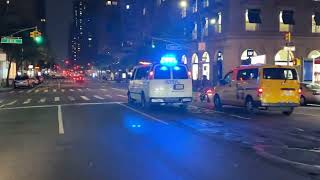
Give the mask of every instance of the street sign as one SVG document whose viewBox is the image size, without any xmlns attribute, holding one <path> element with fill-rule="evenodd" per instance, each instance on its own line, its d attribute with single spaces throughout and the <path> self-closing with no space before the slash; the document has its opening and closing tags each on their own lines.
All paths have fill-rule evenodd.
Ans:
<svg viewBox="0 0 320 180">
<path fill-rule="evenodd" d="M 23 42 L 22 38 L 20 37 L 2 37 L 1 39 L 1 43 L 4 44 L 22 44 Z"/>
<path fill-rule="evenodd" d="M 180 45 L 174 44 L 167 44 L 166 47 L 167 50 L 174 50 L 179 51 L 177 50 L 182 50 L 182 47 Z"/>
</svg>

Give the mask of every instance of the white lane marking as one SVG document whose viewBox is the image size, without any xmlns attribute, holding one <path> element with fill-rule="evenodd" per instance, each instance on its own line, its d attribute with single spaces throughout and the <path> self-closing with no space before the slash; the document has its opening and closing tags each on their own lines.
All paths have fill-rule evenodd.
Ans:
<svg viewBox="0 0 320 180">
<path fill-rule="evenodd" d="M 13 101 L 5 105 L 13 105 L 18 101 L 16 100 Z"/>
<path fill-rule="evenodd" d="M 37 93 L 41 90 L 38 89 L 34 92 Z"/>
<path fill-rule="evenodd" d="M 92 96 L 98 99 L 103 100 L 104 98 L 97 95 Z"/>
<path fill-rule="evenodd" d="M 127 96 L 122 95 L 118 95 L 116 96 L 126 98 Z"/>
<path fill-rule="evenodd" d="M 250 120 L 251 118 L 244 117 L 237 115 L 230 114 L 230 116 L 241 119 Z"/>
<path fill-rule="evenodd" d="M 99 90 L 106 91 L 107 91 L 107 89 L 101 89 Z"/>
<path fill-rule="evenodd" d="M 83 103 L 67 104 L 60 104 L 61 107 L 65 106 L 81 106 L 98 105 L 112 105 L 116 104 L 118 105 L 124 102 L 104 102 L 100 103 Z M 0 110 L 7 110 L 24 109 L 41 108 L 45 108 L 58 107 L 59 105 L 40 105 L 36 106 L 29 106 L 13 107 L 1 108 L 1 105 L 0 107 L 1 109 Z"/>
<path fill-rule="evenodd" d="M 82 92 L 82 89 L 76 89 L 81 92 Z"/>
<path fill-rule="evenodd" d="M 64 130 L 63 119 L 61 105 L 59 105 L 58 108 L 58 120 L 59 130 L 59 134 L 64 134 Z"/>
<path fill-rule="evenodd" d="M 111 88 L 111 89 L 119 91 L 125 91 L 127 90 L 116 88 Z"/>
<path fill-rule="evenodd" d="M 305 113 L 293 113 L 299 115 L 311 116 L 316 117 L 320 117 L 320 115 L 309 114 Z"/>
<path fill-rule="evenodd" d="M 92 90 L 90 88 L 86 88 L 86 90 Z"/>
<path fill-rule="evenodd" d="M 84 100 L 89 101 L 90 99 L 85 96 L 79 96 Z"/>
<path fill-rule="evenodd" d="M 15 92 L 13 91 L 8 92 L 11 94 Z"/>
<path fill-rule="evenodd" d="M 40 103 L 45 103 L 46 102 L 46 98 L 41 98 L 39 102 Z"/>
<path fill-rule="evenodd" d="M 45 88 L 44 93 L 48 93 L 48 89 L 46 89 Z"/>
<path fill-rule="evenodd" d="M 53 88 L 53 92 L 56 92 L 58 90 L 54 89 Z"/>
<path fill-rule="evenodd" d="M 60 97 L 55 97 L 54 100 L 56 102 L 60 101 Z"/>
<path fill-rule="evenodd" d="M 75 101 L 75 98 L 71 96 L 68 96 L 68 99 L 71 101 Z"/>
<path fill-rule="evenodd" d="M 27 99 L 27 100 L 22 103 L 24 104 L 29 104 L 31 101 L 31 99 Z"/>
<path fill-rule="evenodd" d="M 107 96 L 105 97 L 112 98 L 112 96 L 107 94 L 108 95 L 104 95 Z"/>
<path fill-rule="evenodd" d="M 129 109 L 146 117 L 161 123 L 167 125 L 168 125 L 170 124 L 157 118 L 145 113 L 130 107 L 130 106 L 125 105 L 121 103 L 118 104 L 120 105 L 127 108 L 128 109 Z"/>
<path fill-rule="evenodd" d="M 73 89 L 69 89 L 69 91 L 74 92 L 74 90 Z"/>
<path fill-rule="evenodd" d="M 32 88 L 31 90 L 28 90 L 27 93 L 31 93 L 32 92 Z"/>
<path fill-rule="evenodd" d="M 20 91 L 19 92 L 19 93 L 23 93 L 25 91 L 22 90 Z"/>
</svg>

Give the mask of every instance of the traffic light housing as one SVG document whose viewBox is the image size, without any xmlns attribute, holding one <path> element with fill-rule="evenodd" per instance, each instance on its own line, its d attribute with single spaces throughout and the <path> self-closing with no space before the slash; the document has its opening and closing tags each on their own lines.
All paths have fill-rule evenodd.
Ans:
<svg viewBox="0 0 320 180">
<path fill-rule="evenodd" d="M 42 33 L 40 31 L 36 30 L 35 30 L 31 32 L 30 33 L 30 37 L 34 39 L 33 40 L 38 44 L 41 44 L 43 41 Z"/>
<path fill-rule="evenodd" d="M 291 32 L 287 32 L 286 34 L 285 32 L 285 39 L 287 42 L 291 42 Z"/>
</svg>

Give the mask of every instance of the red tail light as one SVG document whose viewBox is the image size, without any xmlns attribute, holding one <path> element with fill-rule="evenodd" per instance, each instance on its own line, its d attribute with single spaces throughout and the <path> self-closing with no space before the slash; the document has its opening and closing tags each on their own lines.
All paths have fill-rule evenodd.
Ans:
<svg viewBox="0 0 320 180">
<path fill-rule="evenodd" d="M 212 89 L 208 89 L 206 92 L 206 93 L 208 96 L 212 96 L 213 94 L 213 90 Z"/>
<path fill-rule="evenodd" d="M 258 96 L 261 96 L 263 92 L 263 90 L 264 89 L 260 88 L 257 90 Z"/>
<path fill-rule="evenodd" d="M 188 72 L 188 76 L 191 80 L 192 76 L 192 74 L 189 70 Z"/>
<path fill-rule="evenodd" d="M 155 72 L 151 71 L 149 73 L 149 79 L 154 79 L 154 73 Z"/>
</svg>

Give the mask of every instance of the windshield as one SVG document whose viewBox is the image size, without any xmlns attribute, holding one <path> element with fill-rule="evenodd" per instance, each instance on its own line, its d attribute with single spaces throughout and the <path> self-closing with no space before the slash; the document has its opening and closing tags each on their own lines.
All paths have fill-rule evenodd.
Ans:
<svg viewBox="0 0 320 180">
<path fill-rule="evenodd" d="M 292 69 L 284 68 L 264 68 L 263 71 L 263 77 L 264 79 L 281 80 L 297 80 L 297 74 L 296 70 Z"/>
<path fill-rule="evenodd" d="M 0 0 L 0 180 L 301 180 L 320 179 L 320 91 L 318 85 L 309 85 L 313 90 L 308 90 L 300 82 L 320 84 L 320 0 Z"/>
</svg>

